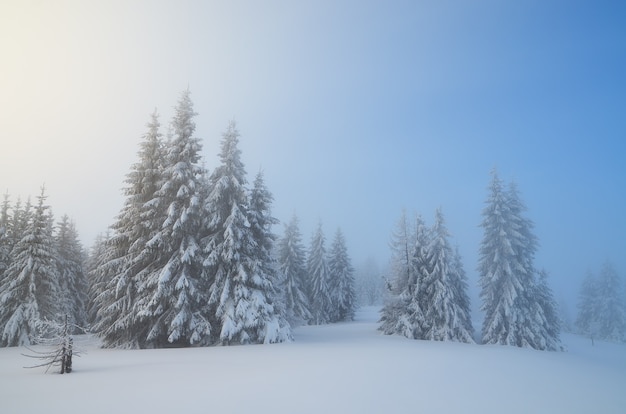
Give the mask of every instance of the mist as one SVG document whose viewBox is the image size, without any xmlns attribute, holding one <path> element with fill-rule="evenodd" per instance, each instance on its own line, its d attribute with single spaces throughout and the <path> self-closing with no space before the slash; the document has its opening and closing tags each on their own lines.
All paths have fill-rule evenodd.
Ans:
<svg viewBox="0 0 626 414">
<path fill-rule="evenodd" d="M 580 285 L 587 270 L 597 271 L 608 259 L 620 275 L 626 274 L 623 236 L 626 232 L 626 177 L 623 160 L 626 51 L 625 6 L 621 4 L 585 4 L 529 2 L 509 5 L 483 1 L 460 5 L 452 2 L 423 3 L 327 2 L 125 2 L 14 2 L 0 4 L 0 47 L 4 69 L 0 81 L 0 178 L 0 188 L 14 198 L 37 194 L 44 183 L 56 218 L 66 213 L 74 220 L 86 247 L 112 223 L 123 203 L 123 180 L 133 162 L 150 113 L 157 108 L 166 127 L 181 90 L 191 89 L 207 169 L 216 167 L 219 141 L 229 121 L 235 118 L 241 133 L 242 158 L 250 178 L 261 168 L 274 198 L 273 215 L 284 223 L 297 214 L 306 244 L 320 221 L 328 238 L 341 227 L 355 267 L 378 267 L 384 274 L 389 258 L 389 236 L 403 210 L 421 213 L 428 223 L 441 206 L 454 241 L 459 247 L 476 304 L 478 249 L 482 235 L 479 227 L 491 170 L 496 167 L 503 178 L 517 183 L 539 242 L 535 265 L 548 271 L 555 297 L 574 311 Z M 273 228 L 280 236 L 284 225 Z"/>
</svg>

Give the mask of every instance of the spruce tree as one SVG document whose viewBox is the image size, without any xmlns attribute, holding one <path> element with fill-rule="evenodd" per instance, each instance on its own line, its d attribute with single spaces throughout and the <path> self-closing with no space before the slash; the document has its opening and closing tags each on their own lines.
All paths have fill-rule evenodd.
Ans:
<svg viewBox="0 0 626 414">
<path fill-rule="evenodd" d="M 106 243 L 108 260 L 101 264 L 101 271 L 109 274 L 104 290 L 98 299 L 100 312 L 99 321 L 95 328 L 102 338 L 105 346 L 116 346 L 133 348 L 146 346 L 149 323 L 139 318 L 139 313 L 145 309 L 156 289 L 156 284 L 150 289 L 146 287 L 146 280 L 152 272 L 157 273 L 159 264 L 157 258 L 160 251 L 158 244 L 152 246 L 148 243 L 157 235 L 165 218 L 164 208 L 156 194 L 162 184 L 162 171 L 165 165 L 158 113 L 155 109 L 147 126 L 148 130 L 140 144 L 138 155 L 139 160 L 132 167 L 126 178 L 124 192 L 126 200 L 112 227 L 113 235 Z"/>
<path fill-rule="evenodd" d="M 482 332 L 483 343 L 508 345 L 544 349 L 546 344 L 544 322 L 540 316 L 545 311 L 537 301 L 536 272 L 533 263 L 537 245 L 537 241 L 532 231 L 533 223 L 523 215 L 526 209 L 519 196 L 516 186 L 512 184 L 506 189 L 494 170 L 489 195 L 483 214 L 482 225 L 484 233 L 480 248 L 479 266 L 482 308 L 485 313 Z"/>
<path fill-rule="evenodd" d="M 423 309 L 424 297 L 423 281 L 427 274 L 429 235 L 421 216 L 417 215 L 413 224 L 409 223 L 404 211 L 392 236 L 391 247 L 392 251 L 391 268 L 391 279 L 387 281 L 388 293 L 385 305 L 382 310 L 379 330 L 386 334 L 399 334 L 411 339 L 423 339 L 426 328 L 425 314 Z"/>
<path fill-rule="evenodd" d="M 428 271 L 422 282 L 423 300 L 422 304 L 425 320 L 424 339 L 442 341 L 456 341 L 473 343 L 472 332 L 466 325 L 469 319 L 468 310 L 465 306 L 466 296 L 463 291 L 462 281 L 458 272 L 458 265 L 455 266 L 453 251 L 449 244 L 449 234 L 445 226 L 444 219 L 441 209 L 437 209 L 435 219 L 427 251 Z"/>
<path fill-rule="evenodd" d="M 4 195 L 4 199 L 1 207 L 0 208 L 0 285 L 1 287 L 5 272 L 10 263 L 10 255 L 12 248 L 10 229 L 10 217 L 9 213 L 10 205 L 8 193 Z"/>
<path fill-rule="evenodd" d="M 585 335 L 589 336 L 592 340 L 598 336 L 599 326 L 598 303 L 600 299 L 599 294 L 599 287 L 595 275 L 590 271 L 588 271 L 581 285 L 578 298 L 578 309 L 577 318 L 575 323 L 579 333 Z"/>
<path fill-rule="evenodd" d="M 534 348 L 541 350 L 557 351 L 562 348 L 560 342 L 561 321 L 559 315 L 556 302 L 548 283 L 548 272 L 542 269 L 538 274 L 537 280 L 533 296 L 535 307 L 535 311 L 534 316 L 536 321 L 538 321 L 539 328 Z"/>
<path fill-rule="evenodd" d="M 284 299 L 287 318 L 292 326 L 300 325 L 308 322 L 311 318 L 310 307 L 307 294 L 307 283 L 308 279 L 306 265 L 306 253 L 303 245 L 297 216 L 294 214 L 285 228 L 283 237 L 279 240 L 277 248 L 277 256 L 278 266 L 281 277 L 281 282 Z"/>
<path fill-rule="evenodd" d="M 253 255 L 256 265 L 256 277 L 262 280 L 268 280 L 263 289 L 268 302 L 272 305 L 273 309 L 272 313 L 265 315 L 268 319 L 264 335 L 264 342 L 280 342 L 291 339 L 291 328 L 287 319 L 284 301 L 284 294 L 281 289 L 281 280 L 276 261 L 272 253 L 276 237 L 272 232 L 272 226 L 279 221 L 271 215 L 271 205 L 273 201 L 273 197 L 265 184 L 263 173 L 259 172 L 255 178 L 250 195 L 248 217 L 253 243 Z"/>
<path fill-rule="evenodd" d="M 173 137 L 166 147 L 162 180 L 155 194 L 157 214 L 158 219 L 163 218 L 158 229 L 147 243 L 151 263 L 148 270 L 143 274 L 140 289 L 147 293 L 145 306 L 138 310 L 139 323 L 146 328 L 147 336 L 142 346 L 152 347 L 201 345 L 209 341 L 210 325 L 204 314 L 205 294 L 205 282 L 203 278 L 201 250 L 199 243 L 202 236 L 202 200 L 204 192 L 204 170 L 200 164 L 201 142 L 194 135 L 195 129 L 193 105 L 190 96 L 190 91 L 186 90 L 181 94 L 172 123 Z"/>
<path fill-rule="evenodd" d="M 84 268 L 84 254 L 74 223 L 70 221 L 68 216 L 64 215 L 59 222 L 55 238 L 61 293 L 63 300 L 63 311 L 69 319 L 69 326 L 71 330 L 73 326 L 87 327 L 88 284 Z"/>
<path fill-rule="evenodd" d="M 49 210 L 49 206 L 45 204 L 46 197 L 43 188 L 33 213 L 23 217 L 25 228 L 11 254 L 13 259 L 0 286 L 0 327 L 2 331 L 0 337 L 0 345 L 5 346 L 27 345 L 37 342 L 40 337 L 46 334 L 46 322 L 56 320 L 62 308 L 59 299 L 59 276 L 56 264 L 56 254 L 52 231 L 52 216 Z"/>
<path fill-rule="evenodd" d="M 320 222 L 312 237 L 308 256 L 307 267 L 307 271 L 309 278 L 308 295 L 312 317 L 309 324 L 318 325 L 330 323 L 332 308 L 332 300 L 330 292 L 329 273 L 325 244 L 325 237 L 322 229 L 322 225 Z"/>
<path fill-rule="evenodd" d="M 329 252 L 328 261 L 331 301 L 332 305 L 331 322 L 353 320 L 354 318 L 356 303 L 356 298 L 354 276 L 354 271 L 348 253 L 344 236 L 340 229 L 337 229 Z"/>
<path fill-rule="evenodd" d="M 623 291 L 622 282 L 617 272 L 611 263 L 607 261 L 603 265 L 597 279 L 596 292 L 598 299 L 595 303 L 597 307 L 595 314 L 597 317 L 597 329 L 599 338 L 611 341 L 620 341 L 626 339 L 626 310 L 624 304 L 622 295 Z"/>
<path fill-rule="evenodd" d="M 221 143 L 220 164 L 210 176 L 210 190 L 205 207 L 208 235 L 202 243 L 206 258 L 204 262 L 205 270 L 210 281 L 208 304 L 215 328 L 213 337 L 214 341 L 223 345 L 276 342 L 288 339 L 289 331 L 288 326 L 281 326 L 279 311 L 272 302 L 272 284 L 270 279 L 258 265 L 259 258 L 255 256 L 256 242 L 267 243 L 269 240 L 256 240 L 250 227 L 249 202 L 246 186 L 245 169 L 240 157 L 241 153 L 238 147 L 239 133 L 234 122 L 231 122 L 223 135 Z"/>
</svg>

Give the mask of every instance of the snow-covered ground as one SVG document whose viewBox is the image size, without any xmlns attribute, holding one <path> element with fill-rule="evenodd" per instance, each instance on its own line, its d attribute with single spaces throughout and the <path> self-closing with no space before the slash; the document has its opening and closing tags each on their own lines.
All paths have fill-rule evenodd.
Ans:
<svg viewBox="0 0 626 414">
<path fill-rule="evenodd" d="M 74 372 L 68 375 L 44 374 L 44 369 L 23 369 L 34 361 L 20 355 L 26 350 L 18 348 L 0 348 L 0 412 L 8 414 L 29 413 L 291 413 L 605 413 L 626 413 L 626 345 L 599 342 L 593 347 L 589 340 L 571 335 L 563 336 L 568 352 L 552 353 L 507 347 L 418 341 L 381 335 L 376 330 L 379 309 L 367 308 L 358 312 L 356 322 L 295 329 L 295 342 L 273 345 L 151 350 L 119 350 L 101 349 L 86 337 L 76 339 L 88 353 L 74 360 Z"/>
</svg>

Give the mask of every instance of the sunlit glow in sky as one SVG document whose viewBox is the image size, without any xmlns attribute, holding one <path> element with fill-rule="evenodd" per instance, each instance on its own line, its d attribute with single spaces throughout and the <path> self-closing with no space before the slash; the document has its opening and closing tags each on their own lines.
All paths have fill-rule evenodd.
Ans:
<svg viewBox="0 0 626 414">
<path fill-rule="evenodd" d="M 274 215 L 285 223 L 295 212 L 300 218 L 305 243 L 320 220 L 329 240 L 338 226 L 343 229 L 355 265 L 372 256 L 384 267 L 390 234 L 404 207 L 411 214 L 418 211 L 431 223 L 435 208 L 441 206 L 474 288 L 481 216 L 492 168 L 497 167 L 503 180 L 516 180 L 541 244 L 535 264 L 549 270 L 557 299 L 567 298 L 573 306 L 579 283 L 587 270 L 596 270 L 609 259 L 623 276 L 626 271 L 626 80 L 626 3 L 614 1 L 387 1 L 17 1 L 0 2 L 0 189 L 16 197 L 36 196 L 44 183 L 56 218 L 66 213 L 75 221 L 86 246 L 107 229 L 122 206 L 122 183 L 133 162 L 150 113 L 157 107 L 165 132 L 180 93 L 189 86 L 198 116 L 196 135 L 203 139 L 205 162 L 210 171 L 216 165 L 221 133 L 234 118 L 242 134 L 241 149 L 250 179 L 262 168 L 275 199 Z"/>
</svg>

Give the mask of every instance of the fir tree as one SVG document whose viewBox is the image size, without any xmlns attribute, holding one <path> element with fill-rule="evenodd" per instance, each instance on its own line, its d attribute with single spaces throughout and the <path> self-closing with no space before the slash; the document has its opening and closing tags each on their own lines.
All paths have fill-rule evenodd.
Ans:
<svg viewBox="0 0 626 414">
<path fill-rule="evenodd" d="M 206 258 L 204 264 L 208 277 L 212 282 L 209 289 L 209 313 L 215 317 L 214 341 L 225 345 L 276 342 L 288 339 L 289 331 L 288 326 L 280 326 L 280 316 L 272 301 L 272 282 L 259 266 L 255 250 L 257 242 L 265 243 L 269 240 L 256 240 L 251 231 L 250 219 L 259 220 L 258 214 L 249 217 L 249 202 L 246 187 L 245 168 L 241 161 L 238 147 L 239 133 L 234 122 L 231 122 L 223 136 L 221 144 L 220 166 L 213 171 L 210 178 L 210 190 L 206 205 L 207 226 L 209 233 L 203 243 Z"/>
<path fill-rule="evenodd" d="M 548 283 L 548 272 L 542 269 L 538 274 L 537 282 L 533 296 L 535 307 L 535 312 L 534 316 L 536 321 L 539 321 L 539 329 L 535 343 L 534 349 L 554 351 L 561 349 L 560 340 L 561 322 L 554 297 Z"/>
<path fill-rule="evenodd" d="M 599 338 L 611 341 L 620 341 L 626 339 L 626 310 L 624 305 L 622 293 L 623 291 L 622 282 L 616 270 L 610 262 L 605 262 L 601 270 L 597 279 L 596 288 L 597 299 L 595 303 L 597 307 L 595 314 L 597 318 L 597 332 Z"/>
<path fill-rule="evenodd" d="M 481 226 L 485 232 L 481 243 L 479 265 L 482 306 L 485 316 L 482 332 L 483 343 L 509 345 L 542 349 L 546 340 L 542 318 L 538 317 L 538 312 L 543 312 L 536 296 L 535 270 L 533 264 L 537 241 L 532 232 L 533 223 L 524 216 L 525 207 L 522 203 L 515 185 L 511 185 L 508 191 L 504 189 L 501 181 L 494 170 L 486 207 L 483 211 L 483 220 Z"/>
<path fill-rule="evenodd" d="M 316 325 L 325 324 L 330 322 L 332 307 L 332 300 L 330 292 L 329 277 L 329 272 L 325 246 L 325 237 L 320 223 L 317 228 L 312 237 L 308 256 L 307 267 L 307 272 L 309 276 L 309 280 L 308 295 L 312 317 L 310 323 Z"/>
<path fill-rule="evenodd" d="M 87 279 L 84 269 L 84 255 L 74 223 L 70 221 L 68 216 L 64 215 L 59 223 L 55 239 L 58 258 L 58 266 L 60 282 L 61 294 L 63 298 L 63 311 L 70 319 L 70 327 L 74 326 L 87 327 L 88 286 Z"/>
<path fill-rule="evenodd" d="M 290 326 L 286 318 L 286 309 L 283 301 L 284 295 L 281 289 L 280 277 L 276 261 L 272 254 L 276 237 L 272 232 L 272 225 L 279 223 L 271 214 L 272 195 L 265 185 L 263 173 L 259 172 L 255 178 L 250 196 L 248 216 L 254 247 L 253 255 L 256 259 L 256 274 L 259 279 L 269 281 L 265 285 L 264 292 L 272 306 L 274 315 L 268 314 L 269 319 L 266 324 L 267 328 L 263 336 L 265 342 L 280 342 L 291 339 L 291 333 Z"/>
<path fill-rule="evenodd" d="M 592 272 L 588 271 L 581 285 L 578 300 L 578 312 L 576 322 L 576 326 L 579 333 L 589 336 L 592 340 L 598 336 L 598 323 L 599 319 L 598 312 L 599 305 L 598 284 L 596 278 Z"/>
<path fill-rule="evenodd" d="M 166 148 L 163 176 L 160 187 L 156 192 L 157 213 L 163 213 L 164 217 L 157 231 L 147 243 L 151 264 L 141 277 L 142 282 L 139 288 L 147 293 L 146 306 L 138 310 L 139 323 L 146 327 L 147 336 L 141 346 L 152 347 L 196 345 L 206 344 L 209 339 L 210 325 L 204 314 L 205 294 L 205 282 L 203 278 L 201 250 L 198 242 L 202 236 L 202 199 L 205 173 L 200 164 L 201 143 L 194 135 L 195 127 L 193 106 L 190 96 L 190 90 L 185 90 L 175 109 L 175 115 L 172 122 L 173 136 Z"/>
<path fill-rule="evenodd" d="M 156 260 L 161 251 L 157 243 L 150 245 L 152 238 L 158 235 L 165 218 L 164 208 L 157 195 L 162 183 L 162 171 L 165 165 L 158 115 L 155 109 L 147 126 L 148 130 L 141 143 L 138 155 L 139 160 L 132 167 L 126 178 L 124 193 L 126 200 L 122 209 L 112 227 L 114 234 L 106 243 L 108 259 L 100 265 L 100 271 L 108 274 L 106 286 L 98 299 L 100 312 L 99 321 L 95 328 L 103 339 L 105 345 L 136 348 L 146 346 L 146 339 L 148 335 L 149 321 L 139 319 L 139 313 L 147 308 L 149 302 L 156 289 L 156 283 L 149 289 L 146 282 L 152 272 L 157 273 L 161 264 Z"/>
<path fill-rule="evenodd" d="M 348 254 L 344 236 L 339 228 L 336 233 L 329 252 L 328 262 L 331 300 L 332 305 L 331 322 L 353 320 L 356 306 L 356 300 L 354 276 L 354 271 Z"/>
<path fill-rule="evenodd" d="M 10 263 L 10 256 L 12 245 L 10 231 L 10 217 L 9 213 L 10 205 L 8 193 L 4 195 L 4 199 L 1 207 L 0 208 L 0 285 L 2 285 L 4 274 Z"/>
<path fill-rule="evenodd" d="M 46 322 L 56 319 L 61 309 L 59 301 L 59 277 L 56 265 L 56 255 L 52 232 L 52 217 L 48 207 L 45 203 L 46 198 L 43 187 L 37 205 L 30 220 L 25 223 L 25 230 L 13 249 L 12 254 L 13 260 L 5 272 L 5 276 L 0 287 L 0 326 L 2 330 L 0 340 L 1 346 L 11 346 L 26 345 L 36 342 L 41 335 L 45 335 Z"/>
<path fill-rule="evenodd" d="M 467 296 L 464 291 L 458 264 L 455 265 L 453 253 L 448 240 L 449 234 L 445 226 L 443 215 L 439 208 L 436 213 L 432 234 L 427 250 L 428 269 L 420 288 L 423 292 L 423 300 L 422 304 L 425 321 L 424 339 L 442 341 L 456 341 L 473 343 L 472 330 L 468 329 L 469 311 L 467 307 Z"/>
<path fill-rule="evenodd" d="M 386 334 L 399 334 L 411 339 L 423 339 L 426 327 L 425 314 L 422 306 L 424 299 L 423 281 L 427 273 L 427 249 L 429 242 L 429 235 L 421 216 L 417 215 L 414 224 L 410 225 L 404 211 L 392 236 L 391 280 L 388 281 L 388 295 L 385 305 L 382 310 L 379 330 Z"/>
<path fill-rule="evenodd" d="M 277 248 L 277 260 L 281 278 L 287 318 L 292 326 L 304 324 L 311 319 L 311 313 L 309 309 L 309 303 L 307 295 L 307 280 L 306 255 L 304 247 L 301 240 L 301 235 L 297 216 L 294 214 L 290 222 L 285 226 L 284 235 L 279 241 Z"/>
</svg>

